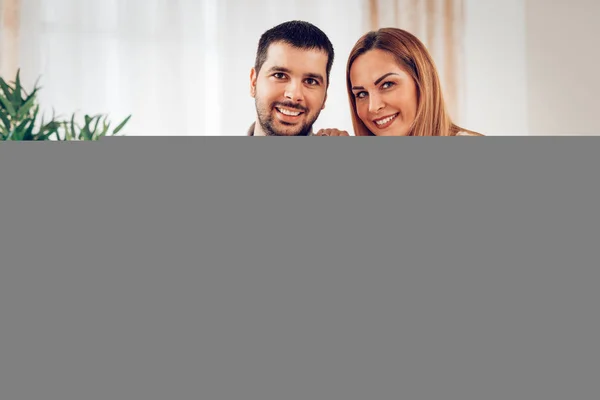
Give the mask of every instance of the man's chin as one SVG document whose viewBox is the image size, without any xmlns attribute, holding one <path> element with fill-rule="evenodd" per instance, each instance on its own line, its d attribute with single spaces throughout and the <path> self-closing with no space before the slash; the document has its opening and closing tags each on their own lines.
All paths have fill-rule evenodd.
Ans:
<svg viewBox="0 0 600 400">
<path fill-rule="evenodd" d="M 279 132 L 274 136 L 309 136 L 310 134 L 310 132 L 301 131 L 299 132 Z"/>
<path fill-rule="evenodd" d="M 272 136 L 309 136 L 311 128 L 308 128 L 304 126 L 287 126 L 283 124 L 276 124 L 279 126 L 273 126 L 269 127 L 266 131 Z"/>
</svg>

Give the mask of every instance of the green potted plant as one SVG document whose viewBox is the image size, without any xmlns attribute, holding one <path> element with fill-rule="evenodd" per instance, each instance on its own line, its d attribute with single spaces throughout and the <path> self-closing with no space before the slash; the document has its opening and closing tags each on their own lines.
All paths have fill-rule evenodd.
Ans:
<svg viewBox="0 0 600 400">
<path fill-rule="evenodd" d="M 105 136 L 114 136 L 118 134 L 130 119 L 131 115 L 126 118 L 111 131 L 107 115 L 101 114 L 91 116 L 86 114 L 82 125 L 76 122 L 75 112 L 68 121 L 59 119 L 53 114 L 48 122 L 44 122 L 43 116 L 38 122 L 40 107 L 37 101 L 37 94 L 40 89 L 36 83 L 30 94 L 22 87 L 19 70 L 15 80 L 11 85 L 0 76 L 0 141 L 44 141 L 48 140 L 69 141 L 75 140 L 92 141 L 97 140 Z"/>
</svg>

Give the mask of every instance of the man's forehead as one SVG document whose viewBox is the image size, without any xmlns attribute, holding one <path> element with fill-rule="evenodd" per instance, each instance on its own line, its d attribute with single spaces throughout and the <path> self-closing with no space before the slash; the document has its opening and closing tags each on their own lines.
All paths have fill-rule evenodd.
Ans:
<svg viewBox="0 0 600 400">
<path fill-rule="evenodd" d="M 296 47 L 284 42 L 275 42 L 270 45 L 267 51 L 267 56 L 264 65 L 267 70 L 275 66 L 284 67 L 293 70 L 301 69 L 304 70 L 310 70 L 302 72 L 325 74 L 328 59 L 328 55 L 325 50 L 316 48 L 309 49 Z"/>
</svg>

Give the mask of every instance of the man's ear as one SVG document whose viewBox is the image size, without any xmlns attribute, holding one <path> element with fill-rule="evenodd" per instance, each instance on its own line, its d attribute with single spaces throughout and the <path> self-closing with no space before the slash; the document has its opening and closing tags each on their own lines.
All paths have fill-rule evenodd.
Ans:
<svg viewBox="0 0 600 400">
<path fill-rule="evenodd" d="M 250 94 L 254 99 L 256 92 L 257 74 L 255 69 L 254 66 L 251 70 L 250 75 Z"/>
<path fill-rule="evenodd" d="M 327 94 L 326 92 L 325 96 L 321 110 L 325 109 L 326 102 L 327 98 Z"/>
</svg>

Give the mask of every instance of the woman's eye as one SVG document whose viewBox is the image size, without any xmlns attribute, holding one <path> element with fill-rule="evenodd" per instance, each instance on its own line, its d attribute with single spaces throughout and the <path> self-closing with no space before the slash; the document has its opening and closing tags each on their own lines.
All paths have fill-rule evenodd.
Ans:
<svg viewBox="0 0 600 400">
<path fill-rule="evenodd" d="M 384 89 L 386 89 L 391 87 L 395 84 L 392 82 L 388 82 L 390 81 L 386 82 L 382 85 L 383 90 Z"/>
<path fill-rule="evenodd" d="M 355 94 L 355 97 L 359 99 L 366 97 L 367 93 L 363 91 L 361 92 L 359 92 Z"/>
</svg>

